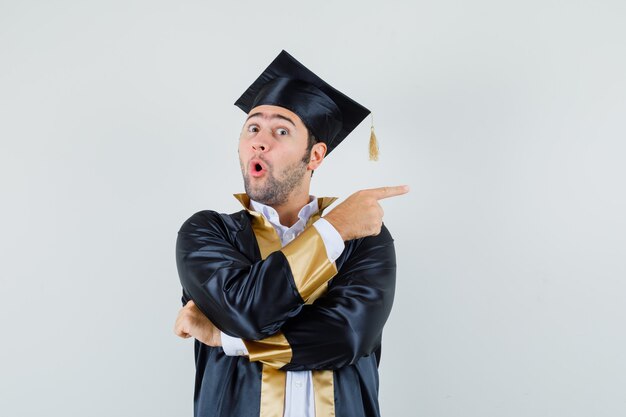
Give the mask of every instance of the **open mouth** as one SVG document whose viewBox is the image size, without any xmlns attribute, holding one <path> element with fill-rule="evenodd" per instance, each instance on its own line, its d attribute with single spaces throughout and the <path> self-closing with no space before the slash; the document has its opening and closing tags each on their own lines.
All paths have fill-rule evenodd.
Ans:
<svg viewBox="0 0 626 417">
<path fill-rule="evenodd" d="M 255 159 L 250 162 L 249 170 L 250 174 L 254 177 L 258 177 L 262 176 L 265 172 L 266 171 L 266 167 L 264 163 L 258 159 Z"/>
</svg>

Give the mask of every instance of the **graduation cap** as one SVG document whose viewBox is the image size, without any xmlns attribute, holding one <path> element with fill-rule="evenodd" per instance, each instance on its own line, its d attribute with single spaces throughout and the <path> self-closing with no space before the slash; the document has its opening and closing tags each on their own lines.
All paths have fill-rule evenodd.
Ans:
<svg viewBox="0 0 626 417">
<path fill-rule="evenodd" d="M 305 125 L 319 141 L 324 142 L 327 146 L 327 155 L 353 131 L 371 111 L 331 86 L 299 62 L 287 52 L 283 50 L 234 104 L 248 114 L 253 108 L 262 105 L 273 105 L 283 107 L 298 115 Z M 377 159 L 377 149 L 376 138 L 372 127 L 370 142 L 370 159 Z"/>
</svg>

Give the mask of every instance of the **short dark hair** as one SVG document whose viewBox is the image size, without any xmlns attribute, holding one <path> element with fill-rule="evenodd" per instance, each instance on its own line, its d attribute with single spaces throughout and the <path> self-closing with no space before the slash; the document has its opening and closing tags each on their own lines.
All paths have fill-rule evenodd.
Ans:
<svg viewBox="0 0 626 417">
<path fill-rule="evenodd" d="M 308 129 L 308 134 L 307 151 L 311 151 L 313 146 L 317 143 L 319 142 L 312 132 L 309 130 Z"/>
</svg>

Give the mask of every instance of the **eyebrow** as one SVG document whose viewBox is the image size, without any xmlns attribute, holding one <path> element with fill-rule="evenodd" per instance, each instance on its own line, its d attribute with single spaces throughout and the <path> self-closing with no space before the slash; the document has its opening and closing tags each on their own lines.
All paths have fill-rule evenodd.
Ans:
<svg viewBox="0 0 626 417">
<path fill-rule="evenodd" d="M 267 116 L 260 112 L 256 112 L 258 113 L 251 114 L 246 120 L 246 122 L 250 119 L 254 117 L 261 117 L 265 119 L 273 119 L 275 118 L 285 120 L 292 124 L 295 128 L 296 127 L 295 123 L 289 118 L 285 116 L 278 114 L 272 114 L 268 116 Z"/>
</svg>

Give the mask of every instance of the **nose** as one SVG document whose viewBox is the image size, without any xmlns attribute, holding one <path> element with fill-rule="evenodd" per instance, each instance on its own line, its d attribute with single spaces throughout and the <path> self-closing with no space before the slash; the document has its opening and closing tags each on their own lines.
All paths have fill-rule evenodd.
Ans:
<svg viewBox="0 0 626 417">
<path fill-rule="evenodd" d="M 265 129 L 261 129 L 263 130 L 259 131 L 252 141 L 251 145 L 254 150 L 258 152 L 265 152 L 269 150 L 269 144 L 270 142 L 267 136 Z"/>
<path fill-rule="evenodd" d="M 265 152 L 266 151 L 267 147 L 265 144 L 261 143 L 254 143 L 253 142 L 252 147 L 255 151 L 261 152 Z"/>
</svg>

